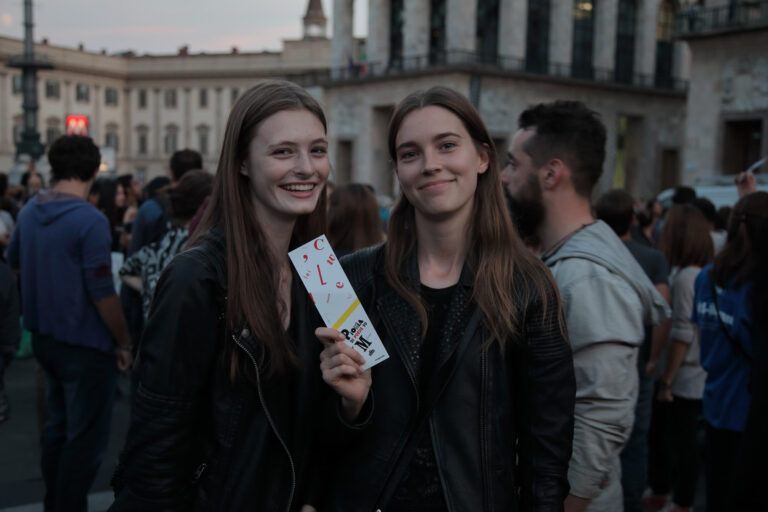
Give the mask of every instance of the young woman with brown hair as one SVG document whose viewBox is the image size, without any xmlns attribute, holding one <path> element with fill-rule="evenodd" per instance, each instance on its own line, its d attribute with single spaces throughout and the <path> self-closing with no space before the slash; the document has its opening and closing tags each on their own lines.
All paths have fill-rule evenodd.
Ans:
<svg viewBox="0 0 768 512">
<path fill-rule="evenodd" d="M 317 416 L 322 388 L 317 364 L 320 347 L 311 330 L 317 324 L 314 309 L 287 257 L 288 250 L 321 234 L 325 224 L 324 188 L 329 172 L 325 117 L 318 103 L 301 88 L 288 82 L 268 81 L 255 86 L 238 98 L 229 116 L 210 203 L 188 249 L 172 260 L 159 279 L 138 358 L 138 385 L 128 438 L 114 480 L 117 498 L 111 510 L 249 510 L 296 511 L 309 500 L 310 460 L 313 454 L 312 427 Z M 346 381 L 338 381 L 333 388 L 357 404 L 362 398 L 346 393 Z"/>
<path fill-rule="evenodd" d="M 358 252 L 341 262 L 391 357 L 372 369 L 374 408 L 370 423 L 352 439 L 338 467 L 344 468 L 325 509 L 337 511 L 384 510 L 390 511 L 561 510 L 568 489 L 567 471 L 571 450 L 575 386 L 571 352 L 565 337 L 559 297 L 548 270 L 521 244 L 507 212 L 494 145 L 477 111 L 464 96 L 443 86 L 408 95 L 397 107 L 389 126 L 389 148 L 402 193 L 390 217 L 387 243 Z M 316 331 L 327 347 L 321 356 L 326 382 L 334 382 L 327 367 L 346 361 L 347 379 L 356 380 L 360 368 L 337 352 L 342 346 L 338 332 L 322 327 Z"/>
<path fill-rule="evenodd" d="M 675 205 L 667 212 L 660 238 L 660 248 L 666 257 L 672 270 L 669 276 L 672 317 L 669 335 L 662 364 L 662 374 L 657 383 L 657 400 L 653 406 L 652 419 L 649 435 L 650 440 L 649 461 L 649 483 L 657 501 L 663 501 L 669 492 L 673 490 L 672 501 L 665 509 L 682 512 L 692 510 L 700 464 L 696 441 L 697 422 L 701 411 L 706 371 L 701 367 L 699 336 L 691 317 L 694 307 L 694 283 L 702 268 L 713 260 L 714 250 L 708 221 L 699 209 L 691 205 Z M 646 497 L 651 502 L 655 497 Z"/>
<path fill-rule="evenodd" d="M 372 246 L 382 242 L 384 238 L 376 199 L 372 192 L 364 185 L 356 183 L 337 186 L 329 197 L 328 226 L 328 239 L 334 249 L 336 255 L 340 257 L 360 249 Z"/>
</svg>

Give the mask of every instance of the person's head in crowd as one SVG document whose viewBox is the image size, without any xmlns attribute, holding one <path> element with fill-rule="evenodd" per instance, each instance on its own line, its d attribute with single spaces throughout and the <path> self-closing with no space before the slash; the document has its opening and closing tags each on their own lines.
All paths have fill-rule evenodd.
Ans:
<svg viewBox="0 0 768 512">
<path fill-rule="evenodd" d="M 686 186 L 677 186 L 673 194 L 672 199 L 672 204 L 687 204 L 693 202 L 697 196 L 695 191 L 693 188 Z"/>
<path fill-rule="evenodd" d="M 732 207 L 728 206 L 723 206 L 717 210 L 717 213 L 715 225 L 715 229 L 718 231 L 727 231 L 729 219 L 732 211 Z"/>
<path fill-rule="evenodd" d="M 513 217 L 522 236 L 528 239 L 533 237 L 553 210 L 576 204 L 582 209 L 588 208 L 592 192 L 601 175 L 605 154 L 606 130 L 598 114 L 579 101 L 559 101 L 535 105 L 522 112 L 518 120 L 518 127 L 507 155 L 507 164 L 502 173 Z"/>
<path fill-rule="evenodd" d="M 339 255 L 351 253 L 359 249 L 375 245 L 383 241 L 383 231 L 382 231 L 378 205 L 374 194 L 364 185 L 354 183 L 337 186 L 329 198 L 328 219 L 328 239 L 338 256 Z"/>
<path fill-rule="evenodd" d="M 275 232 L 291 234 L 290 247 L 296 247 L 321 235 L 326 227 L 326 209 L 325 186 L 330 170 L 328 150 L 326 117 L 318 102 L 305 90 L 290 81 L 270 81 L 260 83 L 239 96 L 232 107 L 227 122 L 210 201 L 189 245 L 194 245 L 216 228 L 220 228 L 226 239 L 227 283 L 229 291 L 227 306 L 230 326 L 245 320 L 250 326 L 255 337 L 265 344 L 265 362 L 269 374 L 280 373 L 297 360 L 292 348 L 284 343 L 284 328 L 281 321 L 286 305 L 277 300 L 281 273 L 277 271 L 285 260 L 285 253 L 273 254 Z M 242 286 L 242 282 L 259 283 L 259 286 Z"/>
<path fill-rule="evenodd" d="M 76 180 L 83 182 L 89 182 L 95 178 L 101 161 L 101 157 L 98 148 L 90 137 L 77 135 L 65 135 L 60 137 L 52 143 L 48 153 L 48 160 L 51 167 L 51 173 L 52 181 Z"/>
<path fill-rule="evenodd" d="M 194 170 L 186 173 L 178 182 L 167 189 L 170 206 L 170 215 L 173 221 L 179 225 L 186 225 L 195 214 L 205 198 L 211 193 L 213 181 L 213 176 L 207 172 L 202 170 Z"/>
<path fill-rule="evenodd" d="M 717 223 L 717 212 L 715 207 L 713 203 L 709 200 L 703 197 L 698 197 L 689 203 L 698 209 L 699 209 L 707 220 L 710 225 L 710 231 L 715 230 L 715 226 Z"/>
<path fill-rule="evenodd" d="M 635 202 L 632 196 L 624 190 L 614 189 L 603 194 L 596 202 L 594 206 L 595 214 L 598 219 L 602 220 L 608 224 L 620 238 L 626 237 L 630 232 L 631 225 L 635 216 L 634 211 L 634 206 Z"/>
<path fill-rule="evenodd" d="M 690 203 L 680 205 L 673 205 L 667 213 L 661 233 L 659 244 L 659 248 L 666 257 L 670 267 L 676 267 L 683 268 L 689 266 L 695 266 L 702 267 L 712 261 L 714 254 L 714 247 L 710 232 L 709 222 L 701 211 Z"/>
<path fill-rule="evenodd" d="M 758 191 L 744 196 L 733 207 L 728 224 L 727 239 L 725 245 L 715 258 L 712 271 L 714 283 L 723 288 L 740 286 L 748 282 L 754 283 L 753 308 L 753 318 L 764 341 L 768 343 L 768 314 L 768 268 L 766 264 L 768 260 L 768 192 Z"/>
<path fill-rule="evenodd" d="M 165 176 L 158 176 L 149 181 L 149 182 L 144 188 L 143 192 L 144 200 L 152 199 L 164 188 L 171 184 L 171 180 Z"/>
<path fill-rule="evenodd" d="M 116 180 L 108 177 L 99 177 L 94 180 L 88 195 L 88 201 L 106 215 L 113 227 L 121 223 L 122 219 L 121 209 L 124 203 L 124 197 Z"/>
<path fill-rule="evenodd" d="M 174 183 L 181 179 L 186 172 L 193 170 L 201 170 L 203 167 L 201 154 L 195 150 L 185 149 L 183 150 L 177 151 L 171 156 L 170 163 L 171 179 Z"/>
<path fill-rule="evenodd" d="M 543 293 L 548 284 L 536 269 L 538 261 L 517 236 L 508 213 L 500 178 L 500 171 L 493 141 L 477 110 L 465 96 L 447 87 L 438 86 L 406 96 L 395 109 L 388 128 L 388 151 L 394 165 L 401 193 L 389 217 L 387 242 L 385 254 L 385 274 L 390 285 L 418 312 L 423 330 L 426 323 L 426 311 L 418 296 L 404 279 L 406 265 L 417 246 L 420 225 L 433 225 L 446 218 L 464 221 L 468 244 L 466 262 L 475 272 L 473 297 L 477 303 L 490 333 L 488 344 L 498 341 L 502 348 L 519 327 L 519 303 L 510 294 L 509 284 L 514 281 L 513 275 L 529 275 L 536 292 Z M 444 192 L 433 199 L 431 187 L 444 187 Z"/>
<path fill-rule="evenodd" d="M 635 219 L 639 228 L 644 229 L 648 228 L 660 218 L 662 213 L 662 205 L 654 198 L 643 202 L 639 203 L 639 208 L 636 204 L 635 213 Z"/>
<path fill-rule="evenodd" d="M 42 178 L 39 174 L 36 173 L 29 176 L 27 183 L 27 190 L 26 188 L 27 197 L 32 197 L 37 194 L 40 190 L 44 188 L 44 182 Z"/>
<path fill-rule="evenodd" d="M 140 183 L 134 178 L 132 174 L 124 174 L 117 177 L 118 183 L 123 189 L 125 196 L 125 206 L 135 206 L 138 202 L 142 192 Z"/>
</svg>

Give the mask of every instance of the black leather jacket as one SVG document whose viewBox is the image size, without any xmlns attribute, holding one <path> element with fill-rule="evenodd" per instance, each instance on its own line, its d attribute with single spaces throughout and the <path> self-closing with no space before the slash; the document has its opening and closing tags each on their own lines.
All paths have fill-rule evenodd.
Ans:
<svg viewBox="0 0 768 512">
<path fill-rule="evenodd" d="M 293 338 L 301 366 L 282 378 L 265 379 L 258 371 L 259 344 L 244 327 L 236 332 L 227 330 L 223 319 L 226 277 L 223 239 L 210 236 L 203 245 L 178 255 L 165 270 L 157 286 L 153 306 L 139 353 L 138 384 L 128 437 L 113 483 L 117 495 L 111 511 L 188 511 L 193 510 L 238 511 L 243 510 L 296 511 L 308 500 L 313 424 L 327 388 L 321 381 L 318 356 L 321 346 L 312 333 L 317 321 L 299 278 L 294 276 L 292 316 Z M 232 349 L 240 356 L 242 375 L 252 370 L 251 379 L 230 380 L 230 364 Z"/>
<path fill-rule="evenodd" d="M 466 267 L 450 303 L 429 396 L 419 396 L 414 349 L 419 344 L 420 326 L 416 312 L 386 283 L 383 267 L 383 245 L 341 259 L 351 282 L 390 354 L 390 359 L 372 368 L 376 409 L 368 427 L 345 452 L 349 454 L 338 465 L 342 473 L 327 509 L 340 512 L 386 511 L 385 498 L 397 483 L 395 474 L 407 463 L 402 456 L 414 432 L 418 407 L 429 410 L 428 425 L 447 506 L 451 512 L 480 511 L 561 511 L 568 491 L 567 474 L 574 424 L 575 383 L 571 350 L 557 323 L 557 293 L 551 289 L 547 318 L 542 318 L 542 297 L 530 299 L 524 311 L 524 332 L 501 353 L 496 343 L 488 351 L 480 348 L 487 336 L 471 296 L 473 280 Z M 411 257 L 411 278 L 418 284 L 416 257 Z M 513 284 L 517 288 L 529 286 L 521 275 Z"/>
</svg>

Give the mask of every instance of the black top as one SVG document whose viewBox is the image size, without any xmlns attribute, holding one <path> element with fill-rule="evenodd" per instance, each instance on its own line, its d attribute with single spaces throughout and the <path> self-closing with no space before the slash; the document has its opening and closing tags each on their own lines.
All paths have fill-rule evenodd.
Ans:
<svg viewBox="0 0 768 512">
<path fill-rule="evenodd" d="M 421 438 L 400 484 L 395 492 L 387 509 L 391 511 L 443 511 L 447 510 L 429 428 L 429 423 L 425 422 L 420 431 L 413 433 Z M 438 349 L 451 298 L 456 285 L 441 289 L 436 289 L 421 285 L 421 296 L 427 307 L 428 319 L 427 333 L 421 347 L 419 374 L 419 394 L 422 398 L 422 404 L 429 391 L 428 386 L 437 365 Z M 420 416 L 424 411 L 418 411 Z"/>
</svg>

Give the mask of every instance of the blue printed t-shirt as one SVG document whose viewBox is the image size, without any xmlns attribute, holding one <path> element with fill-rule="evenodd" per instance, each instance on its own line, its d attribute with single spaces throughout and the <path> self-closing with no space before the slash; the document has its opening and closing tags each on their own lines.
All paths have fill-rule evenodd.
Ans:
<svg viewBox="0 0 768 512">
<path fill-rule="evenodd" d="M 111 268 L 111 238 L 109 222 L 105 216 L 85 200 L 64 194 L 46 193 L 35 196 L 21 211 L 8 248 L 8 259 L 12 267 L 20 269 L 23 314 L 25 328 L 53 337 L 59 341 L 109 352 L 113 350 L 113 342 L 109 331 L 99 315 L 93 301 L 115 294 Z"/>
<path fill-rule="evenodd" d="M 720 325 L 711 295 L 709 274 L 712 268 L 711 264 L 702 269 L 695 281 L 695 291 L 694 304 L 691 320 L 697 324 L 700 332 L 701 364 L 707 372 L 707 376 L 703 398 L 703 410 L 705 419 L 715 428 L 742 432 L 745 427 L 751 399 L 751 395 L 748 388 L 750 379 L 750 362 L 741 353 L 735 352 Z M 752 283 L 747 283 L 736 288 L 716 289 L 718 306 L 723 323 L 731 336 L 748 354 L 752 354 L 752 340 L 753 332 L 751 296 Z"/>
</svg>

